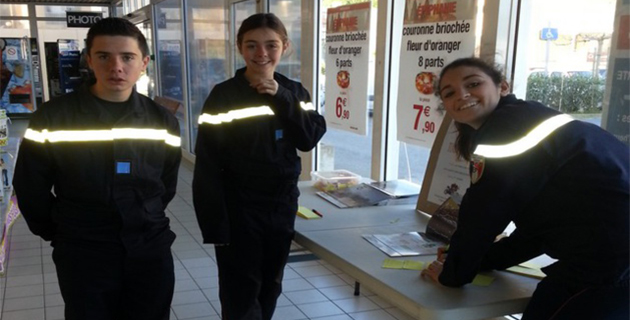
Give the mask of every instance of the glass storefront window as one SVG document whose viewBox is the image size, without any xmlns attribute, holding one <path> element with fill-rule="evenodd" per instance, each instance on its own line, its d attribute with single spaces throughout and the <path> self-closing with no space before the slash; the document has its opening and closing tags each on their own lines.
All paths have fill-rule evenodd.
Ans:
<svg viewBox="0 0 630 320">
<path fill-rule="evenodd" d="M 421 185 L 423 181 L 430 154 L 430 149 L 428 148 L 418 146 L 401 142 L 398 142 L 398 152 L 399 156 L 398 167 L 398 173 L 397 178 L 407 180 Z"/>
<path fill-rule="evenodd" d="M 24 4 L 0 4 L 0 16 L 11 17 L 28 17 L 29 15 L 28 10 L 28 6 Z M 3 22 L 5 21 L 7 20 L 3 20 Z"/>
<path fill-rule="evenodd" d="M 183 78 L 183 70 L 182 57 L 183 49 L 181 7 L 181 0 L 167 0 L 155 5 L 156 9 L 156 49 L 157 47 L 156 57 L 159 75 L 159 79 L 158 88 L 161 96 L 174 100 L 184 105 Z M 175 116 L 179 120 L 182 142 L 182 146 L 185 150 L 190 151 L 188 136 L 188 124 L 186 123 L 184 114 L 178 112 Z"/>
<path fill-rule="evenodd" d="M 274 13 L 284 24 L 288 34 L 290 45 L 288 52 L 286 52 L 276 70 L 278 72 L 293 80 L 300 81 L 301 51 L 301 25 L 302 21 L 301 16 L 301 2 L 282 0 L 271 0 L 269 12 Z"/>
<path fill-rule="evenodd" d="M 30 26 L 28 20 L 6 20 L 2 19 L 0 22 L 0 30 L 2 30 L 2 37 L 19 37 L 30 36 Z"/>
<path fill-rule="evenodd" d="M 318 170 L 325 171 L 336 169 L 346 169 L 359 174 L 364 177 L 370 177 L 372 150 L 372 125 L 373 121 L 370 110 L 373 104 L 374 71 L 371 67 L 372 72 L 368 73 L 369 78 L 368 96 L 372 95 L 372 98 L 368 97 L 368 120 L 367 135 L 363 136 L 346 131 L 330 128 L 320 142 L 318 156 Z M 325 115 L 328 112 L 334 112 L 334 106 L 329 106 L 325 105 L 325 85 L 328 77 L 330 80 L 335 81 L 335 75 L 326 75 L 326 52 L 325 47 L 326 41 L 327 9 L 357 2 L 356 1 L 346 0 L 333 2 L 331 1 L 321 1 L 319 46 L 320 54 L 319 86 L 320 112 Z M 369 35 L 373 37 L 370 41 L 375 41 L 375 33 L 373 32 Z M 374 57 L 376 52 L 370 52 L 370 57 Z M 375 15 L 376 11 L 372 10 L 371 15 Z M 373 65 L 373 59 L 371 58 L 371 62 Z"/>
<path fill-rule="evenodd" d="M 516 52 L 514 87 L 515 94 L 520 98 L 539 101 L 550 107 L 572 115 L 576 118 L 600 125 L 601 121 L 602 104 L 605 92 L 606 76 L 612 36 L 616 1 L 612 0 L 572 0 L 552 1 L 535 0 L 522 2 L 520 31 Z"/>
<path fill-rule="evenodd" d="M 232 5 L 233 11 L 233 29 L 234 34 L 233 36 L 234 42 L 232 50 L 234 59 L 234 70 L 237 70 L 241 68 L 245 67 L 245 63 L 241 55 L 238 50 L 237 43 L 236 44 L 237 38 L 238 30 L 245 19 L 252 15 L 256 13 L 256 2 L 251 0 L 245 0 L 247 1 L 238 2 Z"/>
<path fill-rule="evenodd" d="M 113 17 L 121 17 L 124 15 L 123 11 L 123 3 L 121 2 L 119 2 L 115 4 L 114 5 L 112 12 L 111 12 Z"/>
<path fill-rule="evenodd" d="M 123 14 L 126 14 L 131 13 L 146 6 L 150 4 L 151 0 L 123 0 Z"/>
<path fill-rule="evenodd" d="M 156 72 L 154 59 L 150 59 L 145 72 L 142 74 L 136 83 L 136 88 L 137 92 L 146 96 L 152 99 L 155 97 L 155 72 Z M 147 42 L 150 52 L 149 51 L 150 56 L 153 56 L 155 48 L 153 44 L 153 26 L 150 20 L 148 20 L 137 24 L 136 25 L 140 30 L 144 36 Z"/>
<path fill-rule="evenodd" d="M 185 0 L 187 17 L 191 17 L 186 22 L 187 37 L 186 41 L 188 56 L 188 111 L 191 129 L 191 145 L 195 146 L 198 124 L 198 118 L 204 103 L 211 90 L 215 85 L 228 79 L 232 74 L 228 71 L 229 45 L 227 12 L 224 1 L 220 0 Z"/>
<path fill-rule="evenodd" d="M 36 8 L 36 16 L 39 18 L 66 18 L 66 12 L 70 11 L 79 12 L 99 12 L 103 13 L 103 17 L 107 17 L 109 13 L 108 7 L 84 6 L 64 6 L 42 5 L 38 5 Z"/>
</svg>

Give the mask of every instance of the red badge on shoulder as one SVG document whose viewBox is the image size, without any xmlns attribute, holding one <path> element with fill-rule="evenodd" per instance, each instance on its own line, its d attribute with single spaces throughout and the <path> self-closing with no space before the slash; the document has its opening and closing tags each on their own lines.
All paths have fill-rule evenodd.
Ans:
<svg viewBox="0 0 630 320">
<path fill-rule="evenodd" d="M 474 184 L 480 180 L 483 174 L 483 173 L 485 166 L 485 158 L 481 156 L 475 155 L 473 155 L 471 161 L 470 175 L 471 177 L 471 183 Z"/>
</svg>

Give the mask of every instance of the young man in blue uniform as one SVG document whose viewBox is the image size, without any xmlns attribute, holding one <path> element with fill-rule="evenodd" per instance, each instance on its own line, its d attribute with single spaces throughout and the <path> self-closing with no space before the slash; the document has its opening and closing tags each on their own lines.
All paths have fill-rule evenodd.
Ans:
<svg viewBox="0 0 630 320">
<path fill-rule="evenodd" d="M 87 84 L 77 91 L 45 103 L 33 114 L 19 151 L 13 182 L 20 209 L 31 231 L 51 243 L 60 287 L 65 304 L 65 319 L 168 319 L 174 286 L 174 269 L 170 247 L 175 238 L 164 210 L 175 195 L 178 169 L 181 157 L 178 122 L 167 110 L 135 91 L 134 85 L 149 63 L 149 51 L 145 37 L 134 25 L 124 19 L 108 18 L 98 22 L 89 30 L 87 39 L 88 63 L 97 81 Z"/>
</svg>

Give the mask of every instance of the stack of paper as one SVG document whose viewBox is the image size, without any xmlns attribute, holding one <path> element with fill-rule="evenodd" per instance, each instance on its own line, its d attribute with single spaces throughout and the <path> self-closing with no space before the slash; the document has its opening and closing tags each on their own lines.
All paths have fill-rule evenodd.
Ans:
<svg viewBox="0 0 630 320">
<path fill-rule="evenodd" d="M 362 235 L 363 238 L 391 257 L 423 255 L 430 255 L 437 254 L 437 248 L 445 244 L 431 240 L 417 232 L 406 232 L 408 233 L 390 234 L 368 234 Z"/>
<path fill-rule="evenodd" d="M 341 208 L 347 208 L 380 205 L 413 204 L 417 202 L 420 186 L 405 180 L 394 180 L 392 181 L 374 182 L 369 184 L 365 183 L 342 189 L 334 190 L 323 192 L 317 192 L 317 195 L 323 198 Z"/>
<path fill-rule="evenodd" d="M 318 219 L 322 218 L 321 216 L 312 211 L 312 210 L 302 206 L 299 206 L 298 208 L 297 215 L 302 218 L 307 219 Z"/>
</svg>

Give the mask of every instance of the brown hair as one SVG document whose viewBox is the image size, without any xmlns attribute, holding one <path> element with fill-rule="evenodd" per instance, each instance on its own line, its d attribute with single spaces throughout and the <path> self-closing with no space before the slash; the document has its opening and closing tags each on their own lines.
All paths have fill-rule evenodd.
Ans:
<svg viewBox="0 0 630 320">
<path fill-rule="evenodd" d="M 90 55 L 93 42 L 95 37 L 100 36 L 126 36 L 137 40 L 138 45 L 143 57 L 147 57 L 150 53 L 146 38 L 142 33 L 134 24 L 127 20 L 122 18 L 109 17 L 102 19 L 94 24 L 89 30 L 87 35 L 86 46 L 87 54 Z"/>
<path fill-rule="evenodd" d="M 493 64 L 478 58 L 472 57 L 456 59 L 455 60 L 442 69 L 439 77 L 440 81 L 436 94 L 440 92 L 441 80 L 447 71 L 461 67 L 476 67 L 491 78 L 495 85 L 500 85 L 504 81 L 504 77 L 500 69 Z M 468 125 L 459 122 L 455 122 L 455 125 L 458 130 L 458 135 L 455 142 L 455 148 L 457 156 L 470 162 L 473 153 L 472 136 L 475 130 Z"/>
<path fill-rule="evenodd" d="M 237 44 L 240 49 L 243 39 L 245 33 L 249 32 L 249 31 L 261 28 L 268 28 L 276 32 L 280 37 L 284 45 L 288 42 L 288 35 L 285 27 L 281 20 L 277 16 L 272 13 L 259 13 L 250 16 L 242 22 L 237 34 Z"/>
</svg>

